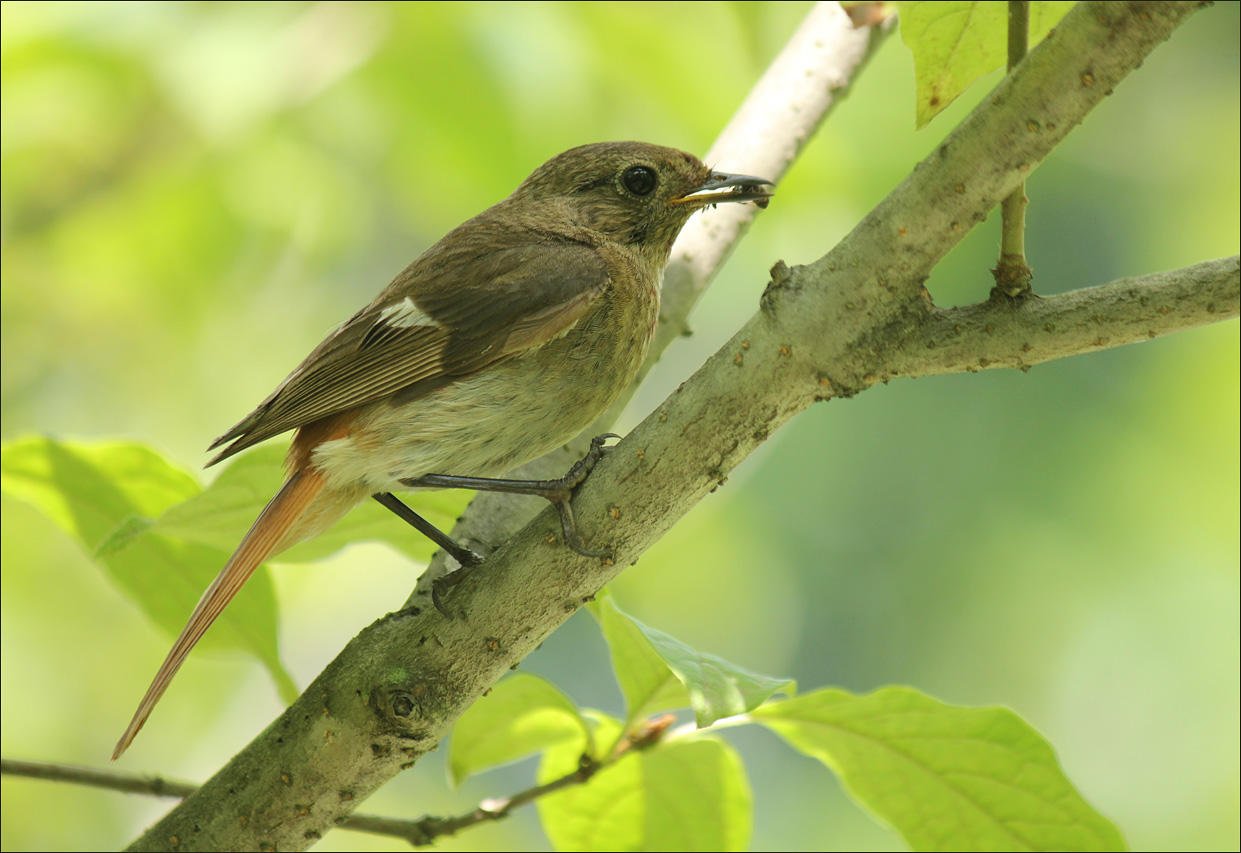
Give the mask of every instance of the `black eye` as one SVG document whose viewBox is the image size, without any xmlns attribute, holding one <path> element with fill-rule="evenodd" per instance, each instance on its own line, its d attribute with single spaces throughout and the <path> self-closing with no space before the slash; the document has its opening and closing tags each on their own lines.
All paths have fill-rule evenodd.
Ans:
<svg viewBox="0 0 1241 853">
<path fill-rule="evenodd" d="M 643 166 L 634 166 L 626 169 L 622 176 L 622 182 L 627 190 L 637 196 L 646 196 L 653 192 L 657 183 L 657 176 L 655 171 L 649 167 Z"/>
</svg>

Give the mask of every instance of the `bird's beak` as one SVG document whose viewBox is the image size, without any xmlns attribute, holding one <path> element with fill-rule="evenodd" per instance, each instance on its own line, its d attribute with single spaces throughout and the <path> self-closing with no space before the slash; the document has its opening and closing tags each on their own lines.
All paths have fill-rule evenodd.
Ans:
<svg viewBox="0 0 1241 853">
<path fill-rule="evenodd" d="M 774 184 L 766 179 L 752 176 L 712 172 L 704 183 L 670 200 L 669 204 L 699 207 L 725 202 L 738 202 L 755 201 L 759 207 L 767 207 L 767 201 L 774 192 Z"/>
</svg>

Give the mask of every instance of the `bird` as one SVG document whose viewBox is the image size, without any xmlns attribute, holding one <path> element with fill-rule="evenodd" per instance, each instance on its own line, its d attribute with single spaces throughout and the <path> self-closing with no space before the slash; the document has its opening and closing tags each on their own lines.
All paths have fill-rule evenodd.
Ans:
<svg viewBox="0 0 1241 853">
<path fill-rule="evenodd" d="M 541 494 L 560 505 L 567 545 L 590 557 L 605 553 L 586 548 L 574 531 L 568 497 L 602 452 L 602 437 L 592 443 L 591 453 L 560 481 L 536 483 L 493 479 L 570 441 L 616 400 L 640 369 L 656 327 L 663 273 L 676 237 L 695 210 L 722 202 L 752 202 L 765 207 L 774 188 L 765 178 L 714 171 L 689 152 L 640 142 L 606 142 L 573 147 L 536 168 L 511 195 L 454 229 L 402 271 L 373 301 L 334 330 L 251 412 L 209 447 L 220 450 L 207 467 L 281 433 L 295 431 L 285 462 L 287 477 L 204 594 L 159 669 L 113 753 L 114 761 L 128 748 L 193 647 L 259 565 L 269 558 L 328 529 L 352 507 L 373 496 L 449 551 L 464 567 L 481 559 L 428 524 L 391 494 L 398 489 L 462 486 Z"/>
</svg>

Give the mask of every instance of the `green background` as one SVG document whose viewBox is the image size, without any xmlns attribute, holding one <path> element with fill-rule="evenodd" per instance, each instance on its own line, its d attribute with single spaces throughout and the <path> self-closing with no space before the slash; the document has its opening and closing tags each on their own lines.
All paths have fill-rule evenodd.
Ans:
<svg viewBox="0 0 1241 853">
<path fill-rule="evenodd" d="M 806 3 L 681 4 L 4 4 L 2 35 L 2 435 L 139 439 L 195 469 L 208 442 L 249 410 L 322 338 L 446 230 L 500 198 L 554 152 L 595 140 L 638 138 L 702 153 L 807 9 Z M 778 433 L 614 586 L 620 604 L 650 625 L 758 671 L 858 691 L 904 682 L 951 703 L 1009 705 L 1046 734 L 1078 789 L 1141 849 L 1236 849 L 1238 838 L 1238 324 L 1234 322 L 1040 367 L 897 383 L 809 410 Z M 1039 292 L 1052 293 L 1238 252 L 1238 5 L 1201 11 L 1087 120 L 1030 180 L 1027 245 Z M 170 642 L 112 587 L 74 543 L 34 510 L 3 502 L 2 753 L 8 757 L 102 765 Z M 752 314 L 774 261 L 805 263 L 820 257 L 923 158 L 998 78 L 984 79 L 924 130 L 914 133 L 912 62 L 892 37 L 793 170 L 692 319 L 696 334 L 668 350 L 620 425 L 628 430 Z M 121 768 L 201 781 L 281 711 L 271 679 L 255 660 L 195 653 Z M 402 602 L 420 568 L 379 546 L 362 543 L 321 564 L 278 568 L 282 655 L 302 687 L 358 629 Z M 755 794 L 754 849 L 896 848 L 899 840 L 848 802 L 826 770 L 756 728 L 727 733 L 746 760 Z M 3 848 L 116 848 L 169 807 L 166 801 L 4 778 Z M 531 784 L 530 764 L 482 775 L 449 793 L 439 753 L 373 796 L 363 810 L 403 816 L 456 813 Z M 595 624 L 580 614 L 523 666 L 551 678 L 577 701 L 619 713 L 622 707 Z M 999 216 L 992 216 L 939 267 L 927 286 L 941 306 L 984 299 L 995 257 Z M 440 849 L 546 848 L 532 811 L 439 844 Z M 398 848 L 397 842 L 337 831 L 319 849 Z"/>
</svg>

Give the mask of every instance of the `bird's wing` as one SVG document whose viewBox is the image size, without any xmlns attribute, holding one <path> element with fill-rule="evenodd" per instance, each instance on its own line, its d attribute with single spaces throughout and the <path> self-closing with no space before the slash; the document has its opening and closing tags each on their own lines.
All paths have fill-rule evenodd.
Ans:
<svg viewBox="0 0 1241 853">
<path fill-rule="evenodd" d="M 593 249 L 577 243 L 530 243 L 486 252 L 437 247 L 406 269 L 377 299 L 326 338 L 290 376 L 255 410 L 212 444 L 210 449 L 229 445 L 208 464 L 216 463 L 255 443 L 320 419 L 401 392 L 408 401 L 504 359 L 536 347 L 568 331 L 604 291 L 610 279 L 603 261 Z"/>
</svg>

